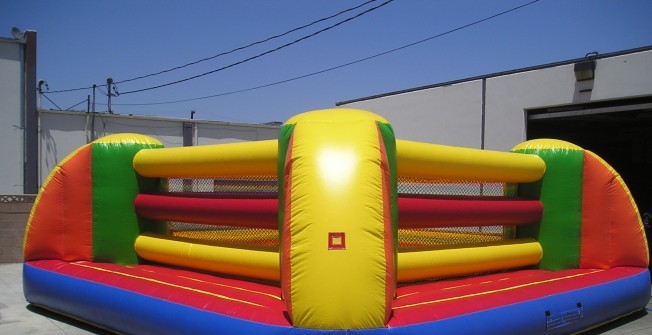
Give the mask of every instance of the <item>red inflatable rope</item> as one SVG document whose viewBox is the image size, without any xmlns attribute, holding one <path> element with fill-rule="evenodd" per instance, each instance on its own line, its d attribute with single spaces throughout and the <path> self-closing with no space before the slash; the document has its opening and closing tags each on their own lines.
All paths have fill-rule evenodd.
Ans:
<svg viewBox="0 0 652 335">
<path fill-rule="evenodd" d="M 173 221 L 214 225 L 236 226 L 240 227 L 277 229 L 278 199 L 231 199 L 197 198 L 141 194 L 136 197 L 134 206 L 137 214 L 147 219 L 165 221 Z"/>
<path fill-rule="evenodd" d="M 543 213 L 543 206 L 539 200 L 509 200 L 505 198 L 495 199 L 435 199 L 402 197 L 398 199 L 399 215 L 399 228 L 430 228 L 508 225 L 531 224 L 539 222 Z"/>
</svg>

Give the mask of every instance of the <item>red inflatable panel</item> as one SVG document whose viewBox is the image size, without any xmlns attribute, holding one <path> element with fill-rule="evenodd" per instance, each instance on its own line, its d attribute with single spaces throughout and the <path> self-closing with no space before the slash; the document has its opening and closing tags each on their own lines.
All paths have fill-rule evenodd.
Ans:
<svg viewBox="0 0 652 335">
<path fill-rule="evenodd" d="M 188 198 L 171 196 L 139 194 L 135 200 L 135 209 L 137 214 L 148 219 L 164 221 L 174 221 L 204 224 L 234 226 L 252 228 L 260 228 L 277 229 L 278 199 L 225 199 L 203 198 Z"/>
<path fill-rule="evenodd" d="M 180 269 L 171 269 L 159 266 L 138 265 L 130 266 L 122 266 L 108 263 L 78 262 L 71 263 L 55 260 L 44 260 L 27 263 L 32 267 L 63 275 L 68 278 L 92 282 L 124 292 L 132 292 L 157 299 L 161 304 L 172 303 L 192 307 L 201 312 L 211 312 L 270 325 L 289 326 L 288 320 L 284 317 L 285 305 L 280 296 L 280 289 L 276 286 L 227 278 Z M 94 296 L 90 301 L 110 301 L 113 297 Z M 151 305 L 146 307 L 156 312 L 158 305 Z M 87 292 L 88 296 L 93 296 L 94 292 Z M 108 307 L 116 304 L 107 304 Z"/>
<path fill-rule="evenodd" d="M 498 308 L 513 308 L 512 312 L 514 316 L 524 312 L 516 307 L 520 303 L 542 299 L 554 299 L 568 292 L 580 292 L 585 289 L 595 288 L 605 284 L 618 285 L 618 280 L 626 279 L 646 271 L 645 268 L 622 267 L 607 270 L 589 269 L 574 269 L 558 271 L 532 270 L 513 271 L 454 280 L 445 280 L 399 287 L 393 306 L 393 318 L 389 323 L 390 328 L 431 321 L 434 315 L 439 320 L 469 313 L 475 313 Z M 571 307 L 577 302 L 589 300 L 585 297 L 579 296 L 573 299 Z M 614 289 L 611 299 L 615 299 L 620 295 Z M 540 302 L 541 306 L 561 308 Z M 561 300 L 564 304 L 568 304 L 568 297 Z M 516 333 L 535 333 L 529 331 Z M 596 309 L 597 303 L 591 307 Z"/>
<path fill-rule="evenodd" d="M 92 198 L 91 161 L 92 153 L 91 145 L 86 145 L 70 156 L 54 169 L 52 174 L 48 178 L 34 205 L 26 231 L 24 249 L 24 259 L 28 261 L 42 259 L 59 259 L 67 261 L 86 260 L 91 260 L 93 256 L 92 247 L 92 225 L 93 221 Z M 63 210 L 69 208 L 75 210 Z"/>
<path fill-rule="evenodd" d="M 543 206 L 539 200 L 507 200 L 507 198 L 491 199 L 484 198 L 480 199 L 439 199 L 400 197 L 398 201 L 399 209 L 399 228 L 426 228 L 510 225 L 531 224 L 539 222 L 543 213 Z"/>
<path fill-rule="evenodd" d="M 537 200 L 506 200 L 506 198 L 494 199 L 481 198 L 477 199 L 441 199 L 400 197 L 398 201 L 399 209 L 399 228 L 427 228 L 532 224 L 540 221 L 543 211 L 542 203 Z M 154 220 L 183 222 L 256 228 L 277 229 L 278 199 L 221 199 L 204 197 L 194 198 L 175 196 L 139 194 L 135 201 L 136 213 L 145 218 Z"/>
</svg>

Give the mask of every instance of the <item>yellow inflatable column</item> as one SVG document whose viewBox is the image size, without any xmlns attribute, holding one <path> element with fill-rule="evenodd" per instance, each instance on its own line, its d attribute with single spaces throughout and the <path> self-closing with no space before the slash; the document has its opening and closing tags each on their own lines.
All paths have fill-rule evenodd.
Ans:
<svg viewBox="0 0 652 335">
<path fill-rule="evenodd" d="M 281 278 L 283 293 L 294 326 L 317 329 L 358 329 L 383 327 L 388 320 L 395 289 L 395 226 L 396 221 L 395 142 L 392 129 L 385 120 L 374 114 L 358 110 L 335 109 L 304 113 L 289 120 L 282 131 L 279 146 L 281 188 L 280 192 L 281 256 Z"/>
</svg>

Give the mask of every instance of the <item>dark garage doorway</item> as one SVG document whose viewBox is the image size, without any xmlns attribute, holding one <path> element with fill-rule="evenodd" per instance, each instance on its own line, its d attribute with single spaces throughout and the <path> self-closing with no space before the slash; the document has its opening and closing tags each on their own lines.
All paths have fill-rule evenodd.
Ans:
<svg viewBox="0 0 652 335">
<path fill-rule="evenodd" d="M 621 176 L 629 188 L 639 208 L 641 215 L 649 215 L 652 211 L 652 97 L 577 105 L 527 110 L 527 139 L 544 138 L 553 138 L 568 141 L 594 152 L 610 164 Z"/>
</svg>

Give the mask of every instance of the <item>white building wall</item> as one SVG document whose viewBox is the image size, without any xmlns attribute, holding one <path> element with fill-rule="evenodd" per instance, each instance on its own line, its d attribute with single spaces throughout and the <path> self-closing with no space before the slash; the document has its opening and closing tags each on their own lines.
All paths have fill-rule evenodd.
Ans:
<svg viewBox="0 0 652 335">
<path fill-rule="evenodd" d="M 447 86 L 406 93 L 352 103 L 342 107 L 357 108 L 374 112 L 386 118 L 393 127 L 397 138 L 416 141 L 477 148 L 481 148 L 482 113 L 482 82 L 478 80 Z"/>
<path fill-rule="evenodd" d="M 652 51 L 644 52 L 602 59 L 598 60 L 596 71 L 596 79 L 592 94 L 592 99 L 599 100 L 615 99 L 624 96 L 632 97 L 650 95 L 652 92 Z"/>
<path fill-rule="evenodd" d="M 79 147 L 87 142 L 87 137 L 85 129 L 85 119 L 75 114 L 43 111 L 40 113 L 41 125 L 40 129 L 39 158 L 40 166 L 39 177 L 40 175 L 39 185 L 41 185 L 52 169 L 67 156 Z"/>
<path fill-rule="evenodd" d="M 96 133 L 96 138 L 119 133 L 134 133 L 146 135 L 157 139 L 166 147 L 174 147 L 183 146 L 183 120 L 156 118 L 139 117 L 105 114 L 97 114 L 94 125 Z M 88 127 L 92 127 L 89 123 Z"/>
<path fill-rule="evenodd" d="M 487 79 L 486 109 L 485 148 L 497 150 L 508 150 L 526 139 L 526 110 L 539 108 L 636 97 L 652 94 L 652 51 L 600 59 L 596 61 L 595 80 L 577 82 L 574 75 L 574 65 L 572 64 L 496 77 Z"/>
<path fill-rule="evenodd" d="M 572 65 L 557 67 L 520 73 L 511 75 L 495 77 L 487 79 L 485 115 L 485 149 L 508 151 L 517 144 L 523 142 L 526 138 L 526 108 L 567 104 L 572 103 L 575 89 L 575 79 Z"/>
<path fill-rule="evenodd" d="M 183 146 L 183 124 L 191 121 L 194 125 L 194 145 L 200 145 L 272 139 L 278 138 L 279 126 L 225 123 L 223 122 L 121 115 L 111 114 L 96 114 L 81 112 L 57 111 L 41 110 L 40 115 L 40 164 L 41 168 L 39 185 L 43 183 L 53 168 L 68 155 L 81 146 L 103 136 L 119 133 L 134 133 L 146 135 L 157 139 L 166 147 L 176 147 Z"/>
<path fill-rule="evenodd" d="M 24 154 L 23 148 L 24 138 L 24 124 L 23 120 L 24 102 L 24 93 L 23 62 L 22 45 L 12 40 L 0 38 L 0 144 L 0 158 L 0 194 L 23 194 L 23 176 Z"/>
<path fill-rule="evenodd" d="M 652 50 L 596 59 L 595 80 L 577 82 L 574 75 L 574 64 L 566 64 L 501 75 L 493 75 L 448 85 L 387 95 L 340 104 L 341 107 L 357 108 L 372 111 L 388 119 L 394 127 L 398 138 L 434 143 L 479 148 L 484 144 L 485 149 L 507 151 L 526 139 L 526 111 L 530 109 L 559 106 L 566 106 L 591 102 L 640 97 L 652 95 Z M 482 105 L 482 84 L 485 80 L 484 111 Z M 482 126 L 484 112 L 484 140 L 482 136 Z"/>
<path fill-rule="evenodd" d="M 259 125 L 254 125 L 230 124 L 219 125 L 202 122 L 198 122 L 195 127 L 196 135 L 195 145 L 203 145 L 229 143 L 245 141 L 260 140 L 274 139 L 278 138 L 279 127 L 275 126 Z"/>
</svg>

